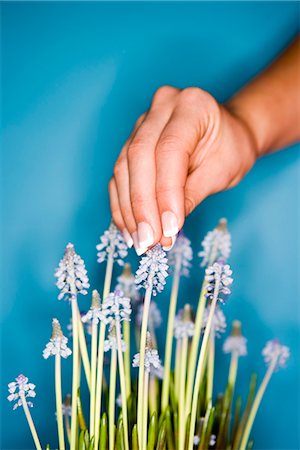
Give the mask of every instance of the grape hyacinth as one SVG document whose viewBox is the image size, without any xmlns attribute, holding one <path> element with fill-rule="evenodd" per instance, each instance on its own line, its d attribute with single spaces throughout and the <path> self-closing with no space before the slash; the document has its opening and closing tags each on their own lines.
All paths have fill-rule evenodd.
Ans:
<svg viewBox="0 0 300 450">
<path fill-rule="evenodd" d="M 89 282 L 84 262 L 81 258 L 75 251 L 73 244 L 69 243 L 66 247 L 65 253 L 63 258 L 60 262 L 58 267 L 55 272 L 55 276 L 57 279 L 56 285 L 60 291 L 60 294 L 58 296 L 58 300 L 66 299 L 72 300 L 78 294 L 86 295 L 89 287 Z"/>
<path fill-rule="evenodd" d="M 231 278 L 232 272 L 229 265 L 225 264 L 221 261 L 219 261 L 208 267 L 205 272 L 205 278 L 207 282 L 207 286 L 206 287 L 207 293 L 206 295 L 208 299 L 212 299 L 215 289 L 217 282 L 218 284 L 218 299 L 221 303 L 225 303 L 231 291 L 229 287 L 232 283 L 233 279 Z"/>
<path fill-rule="evenodd" d="M 107 324 L 108 324 L 114 320 L 119 321 L 130 321 L 130 316 L 132 311 L 130 302 L 130 298 L 124 296 L 123 292 L 117 289 L 108 295 L 104 300 L 102 306 L 101 312 L 101 316 L 100 320 Z"/>
<path fill-rule="evenodd" d="M 182 339 L 186 337 L 190 338 L 191 337 L 193 336 L 194 332 L 194 322 L 185 318 L 184 317 L 183 310 L 180 310 L 176 316 L 174 322 L 174 331 L 173 329 L 175 339 Z"/>
<path fill-rule="evenodd" d="M 216 261 L 220 259 L 225 260 L 225 261 L 229 258 L 231 250 L 231 236 L 227 228 L 227 223 L 226 219 L 220 219 L 219 223 L 215 229 L 207 233 L 202 243 L 203 250 L 198 253 L 198 257 L 202 258 L 201 266 L 204 267 L 212 264 Z"/>
<path fill-rule="evenodd" d="M 117 350 L 117 343 L 116 330 L 115 326 L 116 326 L 114 321 L 113 320 L 110 324 L 107 338 L 104 342 L 104 352 L 107 352 L 113 350 Z M 124 353 L 126 349 L 126 344 L 122 338 L 121 341 L 121 348 Z"/>
<path fill-rule="evenodd" d="M 224 333 L 226 330 L 227 325 L 225 316 L 221 308 L 217 306 L 216 307 L 213 315 L 211 327 L 212 332 L 216 337 L 220 337 L 220 333 Z M 209 316 L 210 306 L 207 306 L 204 311 L 203 318 L 202 328 L 204 332 L 206 327 L 208 318 Z"/>
<path fill-rule="evenodd" d="M 226 339 L 223 345 L 223 352 L 226 353 L 234 353 L 238 356 L 246 356 L 247 354 L 247 340 L 241 333 L 241 324 L 238 320 L 233 322 L 232 332 L 230 336 Z"/>
<path fill-rule="evenodd" d="M 281 345 L 279 341 L 276 339 L 267 342 L 263 350 L 262 349 L 262 354 L 264 358 L 265 364 L 270 365 L 272 361 L 276 358 L 276 361 L 275 370 L 281 368 L 285 367 L 287 359 L 288 359 L 290 355 L 290 351 L 288 347 L 284 345 Z"/>
<path fill-rule="evenodd" d="M 153 348 L 152 340 L 149 332 L 147 332 L 147 338 L 145 350 L 145 358 L 144 363 L 145 371 L 154 375 L 158 373 L 161 369 L 161 362 L 158 353 L 157 349 Z M 138 353 L 134 355 L 132 365 L 134 367 L 140 367 L 140 353 Z"/>
<path fill-rule="evenodd" d="M 93 290 L 92 297 L 92 301 L 91 306 L 88 312 L 81 317 L 82 322 L 87 324 L 90 323 L 98 324 L 98 323 L 101 319 L 102 316 L 101 311 L 100 296 L 97 290 Z"/>
<path fill-rule="evenodd" d="M 140 261 L 139 267 L 136 273 L 135 282 L 139 288 L 143 288 L 147 289 L 148 287 L 152 286 L 152 294 L 155 296 L 163 291 L 166 282 L 165 280 L 168 275 L 168 266 L 167 261 L 166 254 L 159 243 L 151 249 L 147 251 L 146 255 L 141 258 Z"/>
<path fill-rule="evenodd" d="M 26 400 L 29 398 L 33 398 L 36 396 L 35 389 L 35 384 L 28 382 L 28 378 L 21 373 L 14 381 L 8 384 L 8 390 L 10 394 L 7 398 L 10 402 L 17 401 L 13 406 L 13 410 L 16 410 L 20 406 L 22 406 L 22 398 L 24 399 L 29 407 L 33 407 L 33 402 Z"/>
<path fill-rule="evenodd" d="M 135 283 L 135 277 L 131 270 L 130 264 L 126 263 L 125 264 L 123 269 L 123 273 L 117 278 L 117 284 L 116 289 L 121 290 L 124 294 L 125 297 L 129 297 L 132 303 L 136 304 L 137 303 L 141 300 L 141 296 L 139 292 Z"/>
<path fill-rule="evenodd" d="M 43 351 L 43 356 L 46 360 L 50 356 L 54 356 L 58 354 L 62 357 L 66 359 L 72 353 L 71 349 L 67 347 L 68 339 L 64 336 L 59 322 L 57 319 L 53 319 L 52 324 L 52 335 L 49 342 L 47 343 L 45 348 Z"/>
<path fill-rule="evenodd" d="M 174 270 L 178 260 L 180 265 L 179 271 L 179 275 L 182 276 L 188 277 L 192 259 L 193 257 L 193 252 L 191 246 L 191 242 L 185 235 L 181 230 L 177 237 L 177 239 L 173 247 L 168 254 L 168 263 L 174 272 Z"/>
<path fill-rule="evenodd" d="M 116 226 L 112 221 L 109 227 L 100 238 L 100 243 L 95 247 L 98 251 L 97 256 L 98 257 L 97 262 L 101 263 L 108 259 L 109 255 L 121 266 L 125 265 L 123 259 L 127 256 L 128 248 L 123 236 Z"/>
</svg>

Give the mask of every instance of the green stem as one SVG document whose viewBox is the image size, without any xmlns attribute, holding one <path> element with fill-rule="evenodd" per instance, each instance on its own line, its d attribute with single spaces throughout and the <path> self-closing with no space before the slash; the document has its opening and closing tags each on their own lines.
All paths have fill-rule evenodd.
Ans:
<svg viewBox="0 0 300 450">
<path fill-rule="evenodd" d="M 176 263 L 170 299 L 166 339 L 165 349 L 164 370 L 164 377 L 162 387 L 162 397 L 161 408 L 163 413 L 167 407 L 169 403 L 170 378 L 171 362 L 172 354 L 173 332 L 177 301 L 179 288 L 180 276 L 180 272 L 181 258 L 178 258 Z"/>
<path fill-rule="evenodd" d="M 144 383 L 143 404 L 143 429 L 142 433 L 143 439 L 143 445 L 142 449 L 146 450 L 147 446 L 147 435 L 148 415 L 148 401 L 149 381 L 149 372 L 145 370 L 144 377 Z"/>
<path fill-rule="evenodd" d="M 94 435 L 95 429 L 94 431 L 95 421 L 95 411 L 96 389 L 96 379 L 97 357 L 97 343 L 98 327 L 98 323 L 93 322 L 92 325 L 91 348 L 91 379 L 90 402 L 90 439 Z"/>
<path fill-rule="evenodd" d="M 191 417 L 190 425 L 188 446 L 188 450 L 193 450 L 193 441 L 195 429 L 198 398 L 199 391 L 200 385 L 201 380 L 204 369 L 205 358 L 211 330 L 213 317 L 217 303 L 219 291 L 220 284 L 220 280 L 216 278 L 212 303 L 211 304 L 207 322 L 203 338 L 199 357 L 198 361 L 192 400 Z"/>
<path fill-rule="evenodd" d="M 120 379 L 120 383 L 122 403 L 122 415 L 124 434 L 124 438 L 125 450 L 129 450 L 128 424 L 127 401 L 125 375 L 123 356 L 122 348 L 121 335 L 121 326 L 119 321 L 116 321 L 116 328 L 117 346 L 118 362 Z"/>
<path fill-rule="evenodd" d="M 274 358 L 271 362 L 257 393 L 251 408 L 249 416 L 247 420 L 245 428 L 243 433 L 239 450 L 245 450 L 254 421 L 260 404 L 263 396 L 265 392 L 267 386 L 270 380 L 274 370 L 276 366 L 278 355 L 275 354 Z"/>
<path fill-rule="evenodd" d="M 94 450 L 98 450 L 99 435 L 100 427 L 101 404 L 102 398 L 103 369 L 104 353 L 104 348 L 105 332 L 106 326 L 104 322 L 101 322 L 99 335 L 98 346 L 97 374 L 96 383 L 96 390 L 95 413 L 95 424 L 94 428 L 95 434 L 94 446 Z M 113 268 L 113 258 L 109 255 L 107 262 L 103 293 L 103 300 L 108 296 L 110 290 Z"/>
<path fill-rule="evenodd" d="M 70 445 L 71 438 L 71 434 L 70 423 L 69 417 L 66 413 L 65 418 L 65 426 L 67 437 L 69 444 Z"/>
<path fill-rule="evenodd" d="M 182 340 L 182 346 L 180 364 L 179 388 L 178 416 L 179 418 L 179 450 L 184 450 L 185 446 L 186 421 L 185 418 L 185 399 L 186 377 L 187 358 L 188 346 L 188 337 L 184 337 Z"/>
<path fill-rule="evenodd" d="M 145 355 L 146 339 L 148 320 L 151 299 L 152 289 L 152 282 L 146 290 L 144 301 L 144 305 L 142 322 L 140 342 L 140 362 L 138 378 L 138 395 L 137 416 L 137 420 L 138 436 L 139 446 L 140 450 L 143 450 L 142 446 L 143 414 L 143 408 L 144 378 L 144 374 L 145 366 L 144 368 Z"/>
<path fill-rule="evenodd" d="M 157 378 L 153 375 L 150 374 L 149 383 L 149 413 L 151 418 L 154 412 L 158 413 L 158 400 L 159 396 L 158 391 L 158 382 Z"/>
<path fill-rule="evenodd" d="M 109 449 L 114 450 L 115 446 L 115 404 L 116 382 L 117 359 L 117 350 L 114 348 L 112 348 L 111 353 L 110 375 L 109 394 Z"/>
<path fill-rule="evenodd" d="M 86 342 L 83 325 L 81 318 L 80 312 L 78 306 L 77 307 L 78 326 L 79 346 L 82 360 L 86 378 L 87 384 L 90 391 L 91 385 L 91 370 L 89 358 L 87 348 Z"/>
<path fill-rule="evenodd" d="M 180 364 L 181 358 L 182 344 L 181 339 L 177 339 L 176 346 L 175 362 L 174 377 L 174 386 L 175 396 L 177 404 L 178 404 L 179 400 L 179 396 L 180 378 Z"/>
<path fill-rule="evenodd" d="M 128 399 L 131 393 L 131 371 L 130 350 L 130 323 L 127 321 L 123 321 L 123 334 L 124 340 L 126 344 L 126 349 L 124 355 L 125 376 L 127 397 Z"/>
<path fill-rule="evenodd" d="M 197 356 L 200 339 L 203 319 L 203 315 L 206 303 L 206 296 L 205 298 L 206 290 L 206 282 L 204 279 L 202 286 L 200 294 L 196 316 L 195 321 L 194 334 L 192 339 L 189 357 L 188 369 L 187 376 L 186 401 L 186 419 L 190 412 L 192 398 L 193 392 L 193 386 L 196 366 Z"/>
<path fill-rule="evenodd" d="M 211 399 L 212 401 L 213 385 L 214 370 L 215 350 L 215 336 L 213 331 L 212 330 L 209 342 L 208 351 L 207 375 L 207 379 L 206 398 L 206 405 L 208 404 Z"/>
<path fill-rule="evenodd" d="M 33 438 L 35 445 L 37 450 L 42 450 L 42 449 L 37 433 L 35 426 L 28 407 L 24 394 L 20 394 L 20 397 L 22 401 L 22 404 L 27 421 Z"/>
<path fill-rule="evenodd" d="M 64 431 L 63 425 L 62 402 L 62 397 L 61 374 L 61 357 L 59 353 L 58 352 L 55 356 L 55 385 L 56 403 L 57 425 L 58 429 L 59 447 L 60 450 L 65 450 Z"/>
<path fill-rule="evenodd" d="M 72 319 L 73 341 L 73 362 L 72 385 L 72 405 L 71 428 L 71 439 L 70 450 L 76 450 L 77 432 L 77 392 L 79 385 L 79 369 L 78 365 L 79 357 L 78 327 L 78 314 L 77 312 L 78 310 L 76 297 L 71 300 L 72 310 Z"/>
</svg>

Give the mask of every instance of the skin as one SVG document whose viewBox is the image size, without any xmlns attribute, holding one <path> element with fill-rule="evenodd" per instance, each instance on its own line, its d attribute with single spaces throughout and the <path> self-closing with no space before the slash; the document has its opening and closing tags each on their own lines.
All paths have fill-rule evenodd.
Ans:
<svg viewBox="0 0 300 450">
<path fill-rule="evenodd" d="M 123 147 L 114 167 L 114 174 L 109 184 L 110 203 L 114 222 L 125 234 L 128 244 L 132 243 L 128 236 L 133 234 L 135 247 L 141 249 L 140 241 L 145 233 L 145 223 L 151 243 L 148 248 L 159 242 L 168 249 L 174 241 L 176 236 L 170 237 L 163 216 L 164 211 L 172 211 L 179 230 L 183 226 L 185 218 L 208 196 L 235 186 L 253 166 L 259 157 L 294 143 L 300 140 L 300 39 L 298 38 L 277 60 L 233 97 L 224 105 L 219 104 L 208 92 L 196 87 L 181 89 L 169 86 L 160 87 L 153 97 L 150 109 L 137 120 L 131 135 Z M 139 253 L 147 249 L 143 248 Z"/>
</svg>

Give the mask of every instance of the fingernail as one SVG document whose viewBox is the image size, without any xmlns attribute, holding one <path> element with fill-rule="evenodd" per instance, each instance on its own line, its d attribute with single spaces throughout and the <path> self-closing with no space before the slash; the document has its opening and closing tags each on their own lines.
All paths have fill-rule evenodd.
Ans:
<svg viewBox="0 0 300 450">
<path fill-rule="evenodd" d="M 129 248 L 131 248 L 133 245 L 133 240 L 131 236 L 126 228 L 124 228 L 122 234 L 123 232 L 123 236 L 128 247 Z"/>
<path fill-rule="evenodd" d="M 149 249 L 146 248 L 141 248 L 139 242 L 138 238 L 138 234 L 137 232 L 133 232 L 132 234 L 133 244 L 136 252 L 138 256 L 142 255 L 144 253 Z"/>
<path fill-rule="evenodd" d="M 171 245 L 169 246 L 165 246 L 161 247 L 164 249 L 162 250 L 169 251 L 173 248 L 173 247 L 176 241 L 177 237 L 177 235 L 171 237 L 172 241 Z"/>
<path fill-rule="evenodd" d="M 146 248 L 151 246 L 154 242 L 154 237 L 153 232 L 151 227 L 148 223 L 144 222 L 142 222 L 138 224 L 138 232 L 137 230 L 139 246 L 141 248 Z"/>
<path fill-rule="evenodd" d="M 178 231 L 179 231 L 177 218 L 175 214 L 173 212 L 169 211 L 165 211 L 162 215 L 162 219 L 163 235 L 166 237 L 171 237 L 177 235 Z"/>
</svg>

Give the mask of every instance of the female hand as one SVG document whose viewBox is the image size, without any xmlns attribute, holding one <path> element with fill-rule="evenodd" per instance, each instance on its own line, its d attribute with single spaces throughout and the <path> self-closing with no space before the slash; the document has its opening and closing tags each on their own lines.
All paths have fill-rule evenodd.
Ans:
<svg viewBox="0 0 300 450">
<path fill-rule="evenodd" d="M 131 135 L 123 148 L 115 165 L 114 175 L 109 184 L 110 200 L 113 220 L 123 233 L 129 246 L 134 245 L 138 254 L 142 254 L 150 247 L 159 242 L 168 250 L 174 244 L 178 231 L 182 228 L 185 218 L 193 209 L 209 195 L 231 187 L 237 184 L 254 163 L 257 155 L 254 137 L 244 121 L 219 104 L 209 93 L 194 87 L 181 90 L 168 86 L 160 88 L 154 95 L 150 109 L 139 118 Z"/>
</svg>

